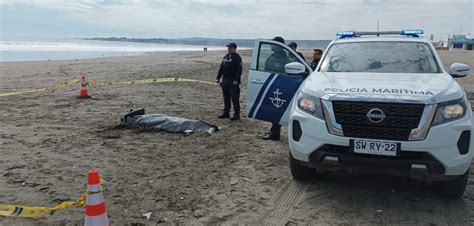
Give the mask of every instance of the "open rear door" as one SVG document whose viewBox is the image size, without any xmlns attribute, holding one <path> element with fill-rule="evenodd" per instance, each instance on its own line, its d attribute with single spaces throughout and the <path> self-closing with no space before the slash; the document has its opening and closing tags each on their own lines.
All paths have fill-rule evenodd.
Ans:
<svg viewBox="0 0 474 226">
<path fill-rule="evenodd" d="M 270 122 L 277 123 L 284 125 L 288 124 L 290 108 L 288 108 L 292 103 L 294 95 L 303 81 L 306 75 L 310 74 L 312 71 L 309 65 L 296 53 L 284 44 L 275 41 L 265 40 L 258 40 L 255 45 L 253 51 L 248 80 L 247 109 L 247 113 L 248 117 Z M 285 65 L 292 62 L 297 62 L 302 64 L 307 68 L 303 74 L 295 75 L 291 75 L 285 72 Z"/>
</svg>

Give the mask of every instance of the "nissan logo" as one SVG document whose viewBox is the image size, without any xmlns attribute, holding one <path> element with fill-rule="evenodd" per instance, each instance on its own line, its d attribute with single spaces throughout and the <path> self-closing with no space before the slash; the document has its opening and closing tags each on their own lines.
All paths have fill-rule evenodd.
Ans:
<svg viewBox="0 0 474 226">
<path fill-rule="evenodd" d="M 384 113 L 381 109 L 377 108 L 372 108 L 366 115 L 369 121 L 373 123 L 379 123 L 383 121 L 385 117 L 386 117 Z"/>
</svg>

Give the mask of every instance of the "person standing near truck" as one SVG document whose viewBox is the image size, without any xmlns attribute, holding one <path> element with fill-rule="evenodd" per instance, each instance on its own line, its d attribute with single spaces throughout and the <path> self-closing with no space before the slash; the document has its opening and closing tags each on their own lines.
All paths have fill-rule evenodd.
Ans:
<svg viewBox="0 0 474 226">
<path fill-rule="evenodd" d="M 216 78 L 216 82 L 220 84 L 222 88 L 224 103 L 224 109 L 222 114 L 217 118 L 229 118 L 232 120 L 240 120 L 240 105 L 239 101 L 240 95 L 240 88 L 242 69 L 242 60 L 240 56 L 236 51 L 237 47 L 236 43 L 232 43 L 227 44 L 228 53 L 224 57 L 220 65 L 218 73 Z M 231 119 L 230 116 L 231 102 L 234 109 L 234 114 Z"/>
<path fill-rule="evenodd" d="M 310 65 L 310 66 L 312 69 L 314 71 L 319 63 L 320 60 L 323 53 L 324 52 L 320 49 L 314 49 L 313 56 L 313 60 Z"/>
<path fill-rule="evenodd" d="M 280 47 L 276 45 L 272 45 L 272 55 L 266 60 L 265 65 L 265 70 L 274 72 L 279 73 L 285 73 L 285 65 L 291 62 L 290 58 L 284 50 Z M 278 123 L 272 123 L 272 126 L 269 132 L 266 132 L 262 137 L 263 140 L 280 140 L 281 125 Z M 271 40 L 279 42 L 284 44 L 285 40 L 280 36 L 276 36 Z"/>
<path fill-rule="evenodd" d="M 295 42 L 291 42 L 291 43 L 287 45 L 293 50 L 304 60 L 305 60 L 305 58 L 303 54 L 301 52 L 297 51 L 297 43 Z"/>
</svg>

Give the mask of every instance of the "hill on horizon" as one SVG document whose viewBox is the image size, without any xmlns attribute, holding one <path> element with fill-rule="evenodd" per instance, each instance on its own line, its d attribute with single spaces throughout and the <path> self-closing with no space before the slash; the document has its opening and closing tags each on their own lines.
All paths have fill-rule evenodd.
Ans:
<svg viewBox="0 0 474 226">
<path fill-rule="evenodd" d="M 207 38 L 183 38 L 175 39 L 153 38 L 138 38 L 116 37 L 108 37 L 104 38 L 98 37 L 92 38 L 84 38 L 84 40 L 112 41 L 119 42 L 129 42 L 148 43 L 171 44 L 196 45 L 219 46 L 224 46 L 230 42 L 234 42 L 240 47 L 253 47 L 255 42 L 258 39 L 229 39 Z M 286 43 L 295 42 L 297 43 L 299 48 L 324 48 L 328 45 L 331 40 L 286 40 Z"/>
</svg>

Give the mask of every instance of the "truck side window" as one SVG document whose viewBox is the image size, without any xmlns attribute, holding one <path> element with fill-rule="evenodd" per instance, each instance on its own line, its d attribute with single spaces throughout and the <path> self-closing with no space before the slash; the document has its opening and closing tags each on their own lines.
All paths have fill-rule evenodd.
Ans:
<svg viewBox="0 0 474 226">
<path fill-rule="evenodd" d="M 281 46 L 269 43 L 262 43 L 260 46 L 257 66 L 257 70 L 285 74 L 285 64 L 293 62 L 299 62 L 296 56 Z"/>
</svg>

